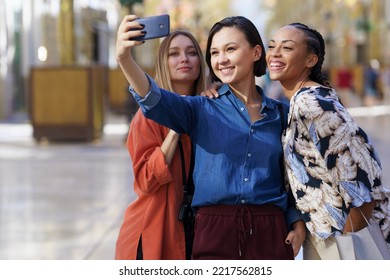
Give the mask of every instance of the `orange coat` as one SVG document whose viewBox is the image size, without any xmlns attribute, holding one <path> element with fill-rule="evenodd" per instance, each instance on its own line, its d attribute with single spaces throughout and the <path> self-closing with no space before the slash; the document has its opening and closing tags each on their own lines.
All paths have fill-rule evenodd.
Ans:
<svg viewBox="0 0 390 280">
<path fill-rule="evenodd" d="M 123 221 L 116 244 L 115 259 L 136 259 L 138 241 L 142 235 L 143 258 L 151 260 L 168 259 L 185 259 L 185 241 L 183 225 L 177 218 L 179 206 L 183 199 L 181 162 L 179 148 L 177 149 L 170 166 L 166 164 L 161 146 L 169 130 L 153 121 L 145 118 L 139 109 L 131 123 L 126 145 L 133 163 L 134 179 L 134 190 L 138 197 L 135 201 L 130 204 L 125 212 Z M 190 138 L 186 135 L 182 135 L 182 139 L 185 156 L 187 175 L 190 167 Z"/>
</svg>

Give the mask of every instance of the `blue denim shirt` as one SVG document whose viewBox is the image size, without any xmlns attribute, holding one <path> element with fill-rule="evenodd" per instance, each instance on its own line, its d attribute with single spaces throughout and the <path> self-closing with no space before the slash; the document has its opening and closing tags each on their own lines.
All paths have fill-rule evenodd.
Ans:
<svg viewBox="0 0 390 280">
<path fill-rule="evenodd" d="M 145 116 L 157 122 L 178 132 L 190 135 L 196 153 L 193 178 L 195 186 L 195 192 L 192 203 L 193 207 L 222 204 L 250 204 L 254 205 L 273 204 L 281 208 L 285 212 L 288 225 L 302 218 L 294 205 L 288 206 L 288 201 L 283 179 L 281 134 L 283 129 L 281 115 L 275 100 L 266 97 L 261 88 L 257 86 L 257 91 L 262 97 L 262 112 L 263 118 L 252 123 L 250 117 L 244 104 L 233 94 L 228 85 L 223 85 L 219 90 L 219 98 L 215 99 L 199 96 L 181 96 L 159 88 L 152 79 L 148 76 L 151 86 L 150 91 L 145 98 L 140 97 L 131 87 L 130 91 L 138 102 Z M 284 114 L 285 119 L 288 114 Z"/>
</svg>

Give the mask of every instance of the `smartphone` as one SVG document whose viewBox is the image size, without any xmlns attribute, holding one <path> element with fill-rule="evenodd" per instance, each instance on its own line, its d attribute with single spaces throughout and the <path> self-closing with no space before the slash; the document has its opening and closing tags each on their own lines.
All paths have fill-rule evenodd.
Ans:
<svg viewBox="0 0 390 280">
<path fill-rule="evenodd" d="M 135 21 L 137 21 L 141 23 L 145 26 L 143 30 L 143 31 L 147 31 L 145 35 L 133 38 L 131 39 L 135 40 L 140 41 L 146 40 L 168 36 L 170 32 L 170 19 L 168 14 L 164 14 L 162 15 L 140 18 Z"/>
</svg>

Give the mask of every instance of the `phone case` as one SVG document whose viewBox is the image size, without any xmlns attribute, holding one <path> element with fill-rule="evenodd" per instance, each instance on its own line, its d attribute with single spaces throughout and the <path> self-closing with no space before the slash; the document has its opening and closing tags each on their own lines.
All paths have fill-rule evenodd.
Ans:
<svg viewBox="0 0 390 280">
<path fill-rule="evenodd" d="M 165 14 L 163 15 L 154 16 L 141 18 L 135 20 L 141 23 L 145 26 L 143 30 L 147 32 L 146 33 L 145 35 L 134 38 L 132 39 L 141 41 L 146 40 L 168 36 L 170 32 L 170 24 L 169 15 Z"/>
</svg>

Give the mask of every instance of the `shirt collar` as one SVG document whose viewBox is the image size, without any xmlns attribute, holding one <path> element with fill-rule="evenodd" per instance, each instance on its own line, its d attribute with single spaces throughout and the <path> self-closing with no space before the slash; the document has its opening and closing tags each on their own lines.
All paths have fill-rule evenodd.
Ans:
<svg viewBox="0 0 390 280">
<path fill-rule="evenodd" d="M 262 99 L 262 108 L 267 108 L 274 109 L 276 102 L 270 98 L 265 95 L 261 87 L 260 87 L 256 85 L 256 89 L 259 94 L 261 95 Z M 230 89 L 230 88 L 227 84 L 223 84 L 219 90 L 218 91 L 219 95 L 221 96 L 225 95 L 229 93 L 233 94 L 233 93 Z"/>
</svg>

